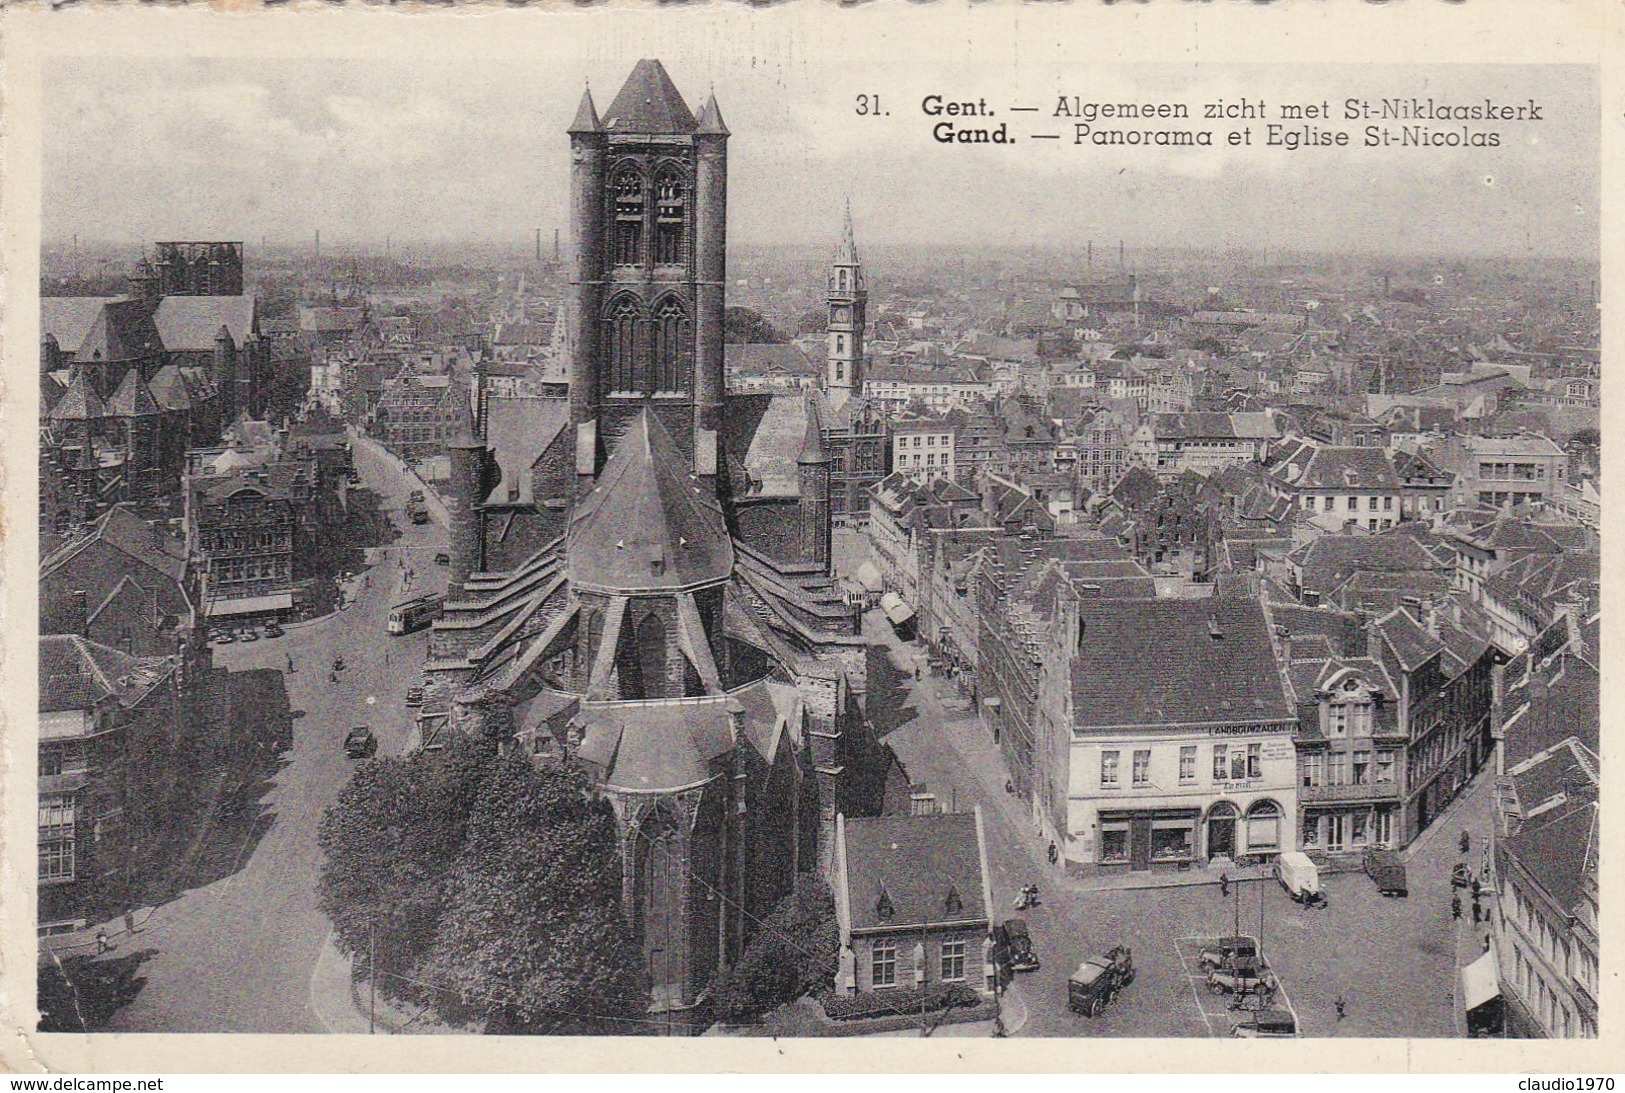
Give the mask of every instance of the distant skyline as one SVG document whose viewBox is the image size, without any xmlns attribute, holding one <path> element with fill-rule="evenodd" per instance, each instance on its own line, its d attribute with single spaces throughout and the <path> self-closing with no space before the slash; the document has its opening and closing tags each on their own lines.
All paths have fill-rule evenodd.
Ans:
<svg viewBox="0 0 1625 1093">
<path fill-rule="evenodd" d="M 325 248 L 471 243 L 524 247 L 541 227 L 545 254 L 558 227 L 567 250 L 568 125 L 587 80 L 602 111 L 641 54 L 659 55 L 695 110 L 713 87 L 730 130 L 730 242 L 744 246 L 823 246 L 832 242 L 848 194 L 862 245 L 1080 248 L 1091 238 L 1112 263 L 1119 238 L 1132 248 L 1596 260 L 1599 248 L 1599 95 L 1594 71 L 1579 66 L 1375 66 L 1098 65 L 957 75 L 927 58 L 871 68 L 837 43 L 803 41 L 799 55 L 770 64 L 724 53 L 646 47 L 548 55 L 496 65 L 367 61 L 229 59 L 62 62 L 47 76 L 42 231 L 47 242 L 230 238 L 297 246 L 322 231 Z M 1539 123 L 1470 123 L 1501 130 L 1503 145 L 1493 149 L 1268 149 L 1255 146 L 1202 149 L 1097 148 L 1028 140 L 1024 133 L 1071 126 L 1049 116 L 1061 92 L 1101 102 L 1169 101 L 1191 104 L 1191 120 L 1097 124 L 1137 128 L 1226 128 L 1243 123 L 1201 121 L 1200 102 L 1249 96 L 1274 104 L 1416 94 L 1456 102 L 1538 100 L 1546 117 Z M 1021 137 L 1013 147 L 948 147 L 934 143 L 919 101 L 929 92 L 988 101 Z M 856 118 L 852 102 L 858 89 L 882 96 L 889 118 Z M 1041 113 L 1008 114 L 1004 106 L 1039 105 Z"/>
</svg>

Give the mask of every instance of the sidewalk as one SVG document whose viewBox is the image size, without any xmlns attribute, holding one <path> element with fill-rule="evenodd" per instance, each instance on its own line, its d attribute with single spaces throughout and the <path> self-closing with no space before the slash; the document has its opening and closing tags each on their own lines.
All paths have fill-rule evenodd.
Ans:
<svg viewBox="0 0 1625 1093">
<path fill-rule="evenodd" d="M 326 1032 L 335 1034 L 418 1035 L 463 1034 L 466 1030 L 445 1026 L 434 1021 L 431 1016 L 412 1007 L 400 1005 L 381 993 L 373 1000 L 369 984 L 353 979 L 352 961 L 339 953 L 331 933 L 325 941 L 312 972 L 310 983 L 310 1008 Z"/>
</svg>

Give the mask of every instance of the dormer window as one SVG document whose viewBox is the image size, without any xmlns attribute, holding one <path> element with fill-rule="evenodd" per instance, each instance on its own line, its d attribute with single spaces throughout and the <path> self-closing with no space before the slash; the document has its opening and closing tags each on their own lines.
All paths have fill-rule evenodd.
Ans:
<svg viewBox="0 0 1625 1093">
<path fill-rule="evenodd" d="M 896 913 L 895 908 L 886 890 L 883 887 L 879 894 L 876 904 L 876 916 L 880 921 L 885 922 L 893 918 Z"/>
<path fill-rule="evenodd" d="M 963 902 L 955 887 L 950 885 L 944 901 L 944 911 L 949 914 L 957 914 L 963 912 Z"/>
</svg>

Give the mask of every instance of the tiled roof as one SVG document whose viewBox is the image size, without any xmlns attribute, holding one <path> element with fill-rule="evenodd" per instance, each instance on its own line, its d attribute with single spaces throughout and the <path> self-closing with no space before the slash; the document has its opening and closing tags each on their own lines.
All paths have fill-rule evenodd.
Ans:
<svg viewBox="0 0 1625 1093">
<path fill-rule="evenodd" d="M 1560 908 L 1571 912 L 1580 903 L 1587 877 L 1596 878 L 1598 842 L 1597 774 L 1594 755 L 1586 756 L 1570 741 L 1551 748 L 1511 774 L 1523 820 L 1517 830 L 1502 841 L 1504 852 L 1519 863 Z"/>
<path fill-rule="evenodd" d="M 166 657 L 135 657 L 76 635 L 42 636 L 39 640 L 39 713 L 88 709 L 109 696 L 117 696 L 126 707 L 139 701 L 171 667 Z"/>
<path fill-rule="evenodd" d="M 1072 694 L 1077 731 L 1088 732 L 1115 726 L 1146 726 L 1286 720 L 1291 716 L 1274 660 L 1262 608 L 1255 600 L 1223 598 L 1198 600 L 1083 600 L 1080 605 L 1081 642 L 1072 670 Z"/>
<path fill-rule="evenodd" d="M 602 128 L 612 134 L 692 134 L 697 126 L 696 120 L 660 62 L 651 58 L 639 61 L 602 118 Z"/>
<path fill-rule="evenodd" d="M 567 563 L 573 586 L 605 589 L 636 590 L 667 589 L 726 579 L 733 571 L 734 553 L 719 503 L 688 471 L 688 464 L 657 417 L 645 409 L 629 426 L 605 465 L 596 487 L 580 502 L 570 530 Z"/>
<path fill-rule="evenodd" d="M 1398 609 L 1371 624 L 1376 632 L 1391 648 L 1401 670 L 1411 672 L 1445 649 L 1443 643 L 1428 632 L 1405 609 Z"/>
<path fill-rule="evenodd" d="M 228 331 L 234 346 L 239 348 L 254 334 L 256 301 L 252 295 L 233 296 L 166 296 L 160 301 L 153 319 L 166 350 L 173 352 L 190 352 L 213 351 L 218 334 L 223 327 Z"/>
<path fill-rule="evenodd" d="M 142 380 L 139 368 L 128 369 L 116 392 L 106 406 L 109 416 L 127 418 L 159 415 L 160 408 L 146 383 Z"/>
<path fill-rule="evenodd" d="M 1312 456 L 1296 484 L 1302 488 L 1321 489 L 1389 491 L 1398 489 L 1400 484 L 1392 464 L 1383 449 L 1367 447 L 1322 447 Z"/>
<path fill-rule="evenodd" d="M 585 710 L 583 719 L 587 727 L 581 757 L 605 768 L 605 783 L 611 787 L 638 792 L 672 790 L 705 782 L 712 776 L 711 761 L 727 754 L 734 746 L 728 710 L 721 702 L 676 704 L 654 703 L 621 704 Z"/>
<path fill-rule="evenodd" d="M 149 391 L 161 408 L 167 411 L 184 411 L 191 408 L 191 401 L 185 381 L 179 368 L 172 364 L 159 368 L 148 383 Z"/>
<path fill-rule="evenodd" d="M 817 428 L 807 400 L 798 393 L 773 396 L 753 435 L 749 447 L 744 454 L 744 464 L 753 482 L 760 484 L 762 494 L 767 496 L 796 497 L 799 493 L 798 457 L 803 449 L 809 426 Z"/>
<path fill-rule="evenodd" d="M 144 300 L 119 300 L 105 304 L 79 349 L 79 360 L 100 359 L 104 361 L 134 360 L 159 355 L 165 348 Z"/>
<path fill-rule="evenodd" d="M 843 820 L 846 891 L 836 896 L 849 906 L 851 927 L 858 930 L 960 921 L 986 922 L 987 896 L 975 813 L 946 813 L 937 815 L 852 818 Z M 881 918 L 883 893 L 891 913 Z M 957 897 L 958 910 L 950 910 L 951 897 Z"/>
<path fill-rule="evenodd" d="M 105 407 L 91 385 L 84 369 L 75 368 L 66 392 L 51 411 L 51 421 L 56 422 L 97 420 L 105 416 Z"/>
<path fill-rule="evenodd" d="M 729 374 L 738 371 L 746 374 L 774 371 L 780 371 L 799 376 L 817 376 L 822 369 L 794 344 L 753 343 L 728 344 L 724 348 L 725 366 Z"/>
</svg>

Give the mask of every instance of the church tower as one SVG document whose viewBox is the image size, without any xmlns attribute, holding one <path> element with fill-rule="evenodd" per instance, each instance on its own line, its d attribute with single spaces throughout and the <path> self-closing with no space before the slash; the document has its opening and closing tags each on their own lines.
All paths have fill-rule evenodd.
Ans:
<svg viewBox="0 0 1625 1093">
<path fill-rule="evenodd" d="M 845 213 L 842 238 L 836 250 L 829 273 L 827 289 L 828 317 L 826 389 L 831 407 L 838 410 L 852 395 L 862 395 L 863 375 L 865 315 L 867 293 L 855 241 L 849 201 Z"/>
<path fill-rule="evenodd" d="M 569 133 L 572 148 L 571 215 L 575 250 L 570 317 L 575 335 L 570 371 L 571 420 L 576 432 L 577 469 L 583 492 L 589 490 L 614 443 L 646 410 L 659 420 L 697 476 L 714 486 L 723 391 L 723 330 L 726 218 L 727 131 L 713 95 L 696 119 L 658 60 L 641 60 L 600 120 L 589 91 L 583 98 Z"/>
</svg>

